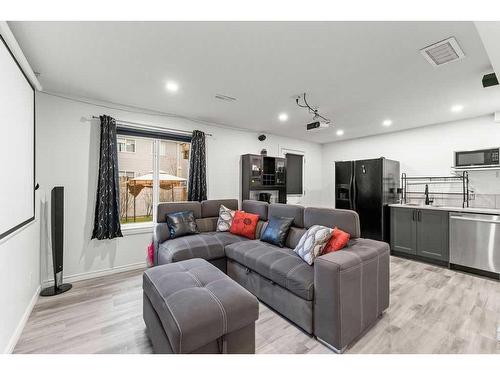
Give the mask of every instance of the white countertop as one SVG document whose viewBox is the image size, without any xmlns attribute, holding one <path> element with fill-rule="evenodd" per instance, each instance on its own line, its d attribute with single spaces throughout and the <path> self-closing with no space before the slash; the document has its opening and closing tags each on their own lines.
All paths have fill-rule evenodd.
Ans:
<svg viewBox="0 0 500 375">
<path fill-rule="evenodd" d="M 391 204 L 388 206 L 393 207 L 407 208 L 420 209 L 437 210 L 453 212 L 481 213 L 485 214 L 500 215 L 500 209 L 490 208 L 473 208 L 471 207 L 467 208 L 448 206 L 442 206 L 422 205 L 400 204 Z"/>
</svg>

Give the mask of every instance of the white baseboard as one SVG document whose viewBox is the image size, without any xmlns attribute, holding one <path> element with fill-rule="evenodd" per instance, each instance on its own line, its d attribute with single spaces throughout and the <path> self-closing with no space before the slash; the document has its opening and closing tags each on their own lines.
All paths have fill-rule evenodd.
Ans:
<svg viewBox="0 0 500 375">
<path fill-rule="evenodd" d="M 26 324 L 33 309 L 35 305 L 38 300 L 41 289 L 41 286 L 38 286 L 24 313 L 15 330 L 9 341 L 4 353 L 7 354 L 11 354 L 13 351 L 19 339 Z"/>
<path fill-rule="evenodd" d="M 85 280 L 114 274 L 148 267 L 147 266 L 146 261 L 142 262 L 125 265 L 115 267 L 106 269 L 91 271 L 67 276 L 63 274 L 63 282 L 73 282 Z M 52 285 L 54 281 L 53 277 L 52 279 L 46 280 L 42 283 L 43 287 Z"/>
</svg>

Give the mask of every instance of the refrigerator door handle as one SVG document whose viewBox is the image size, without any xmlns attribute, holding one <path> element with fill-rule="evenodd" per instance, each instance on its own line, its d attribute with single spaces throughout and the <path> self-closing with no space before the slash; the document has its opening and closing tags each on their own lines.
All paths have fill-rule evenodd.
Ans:
<svg viewBox="0 0 500 375">
<path fill-rule="evenodd" d="M 353 174 L 351 173 L 349 184 L 349 209 L 353 210 Z"/>
<path fill-rule="evenodd" d="M 352 185 L 353 189 L 352 200 L 352 210 L 356 211 L 357 190 L 356 182 L 355 165 L 353 165 L 352 172 L 353 170 L 352 177 Z"/>
</svg>

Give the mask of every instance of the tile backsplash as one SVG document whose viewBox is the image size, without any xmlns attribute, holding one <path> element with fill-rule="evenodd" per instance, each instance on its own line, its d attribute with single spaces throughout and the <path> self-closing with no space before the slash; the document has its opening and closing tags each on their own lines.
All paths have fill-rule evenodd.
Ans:
<svg viewBox="0 0 500 375">
<path fill-rule="evenodd" d="M 471 194 L 471 198 L 469 202 L 469 206 L 473 208 L 495 208 L 500 209 L 500 194 Z M 462 197 L 458 198 L 441 195 L 435 193 L 433 197 L 434 201 L 433 204 L 436 205 L 441 206 L 462 207 Z M 423 196 L 421 197 L 413 197 L 407 201 L 408 203 L 423 204 L 425 199 Z"/>
</svg>

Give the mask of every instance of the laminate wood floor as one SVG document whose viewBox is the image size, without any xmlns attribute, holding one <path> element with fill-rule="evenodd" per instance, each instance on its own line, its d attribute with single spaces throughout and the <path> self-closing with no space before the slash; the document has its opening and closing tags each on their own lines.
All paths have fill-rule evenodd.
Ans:
<svg viewBox="0 0 500 375">
<path fill-rule="evenodd" d="M 381 319 L 361 338 L 348 349 L 346 353 L 500 353 L 500 282 L 400 258 L 391 257 L 391 304 Z M 152 348 L 145 332 L 145 326 L 142 319 L 142 271 L 138 270 L 74 283 L 73 289 L 63 295 L 47 298 L 40 297 L 28 321 L 14 352 L 19 353 L 152 353 Z M 330 350 L 261 303 L 259 318 L 256 325 L 256 353 L 332 353 Z"/>
</svg>

